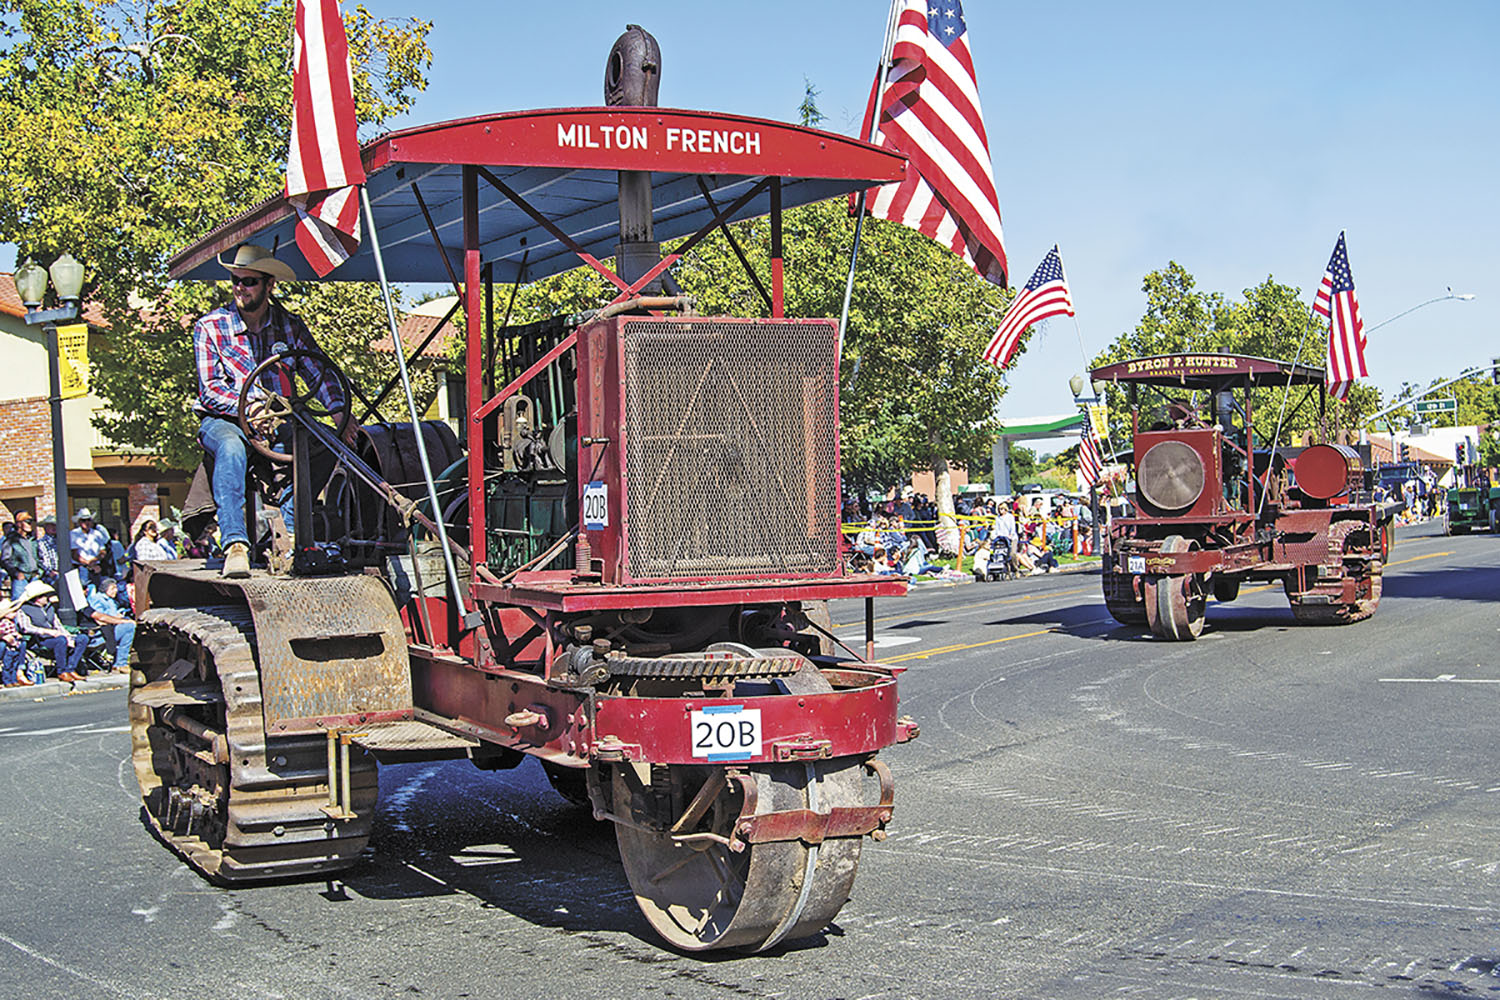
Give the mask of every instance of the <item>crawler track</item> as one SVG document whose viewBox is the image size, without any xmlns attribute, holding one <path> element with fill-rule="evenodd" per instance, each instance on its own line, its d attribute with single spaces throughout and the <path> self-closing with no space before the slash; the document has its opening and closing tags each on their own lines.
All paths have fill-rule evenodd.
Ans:
<svg viewBox="0 0 1500 1000">
<path fill-rule="evenodd" d="M 355 749 L 351 762 L 352 820 L 333 820 L 321 810 L 328 802 L 326 740 L 316 736 L 266 738 L 253 623 L 248 608 L 233 605 L 193 608 L 158 608 L 143 613 L 131 678 L 132 754 L 146 818 L 159 837 L 196 869 L 217 882 L 236 883 L 331 872 L 353 865 L 368 841 L 378 789 L 374 759 Z"/>
</svg>

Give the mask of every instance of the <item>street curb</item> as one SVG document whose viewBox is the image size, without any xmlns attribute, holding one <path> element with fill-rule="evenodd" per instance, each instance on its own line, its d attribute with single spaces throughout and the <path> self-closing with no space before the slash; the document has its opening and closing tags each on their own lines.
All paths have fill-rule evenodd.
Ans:
<svg viewBox="0 0 1500 1000">
<path fill-rule="evenodd" d="M 127 687 L 129 683 L 129 675 L 125 673 L 115 674 L 102 674 L 96 677 L 92 675 L 75 684 L 49 679 L 43 683 L 30 687 L 0 688 L 0 703 L 27 701 L 40 701 L 51 698 L 90 693 Z"/>
<path fill-rule="evenodd" d="M 1056 568 L 1051 575 L 1062 573 L 1092 572 L 1098 574 L 1101 570 L 1102 562 L 1097 559 L 1091 559 L 1087 561 L 1062 565 Z M 976 583 L 971 574 L 966 574 L 966 579 L 956 580 L 935 579 L 929 580 L 914 580 L 909 583 L 909 588 L 925 588 L 937 586 L 957 586 L 972 583 Z M 1030 576 L 1022 576 L 1015 579 L 1028 579 Z M 1050 574 L 1038 574 L 1044 576 Z"/>
</svg>

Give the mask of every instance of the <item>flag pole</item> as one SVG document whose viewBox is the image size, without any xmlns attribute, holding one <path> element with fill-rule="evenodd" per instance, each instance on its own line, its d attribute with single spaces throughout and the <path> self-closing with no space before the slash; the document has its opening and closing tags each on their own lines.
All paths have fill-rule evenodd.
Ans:
<svg viewBox="0 0 1500 1000">
<path fill-rule="evenodd" d="M 878 132 L 880 106 L 889 72 L 895 27 L 898 20 L 898 7 L 904 0 L 891 0 L 883 43 L 879 72 L 879 80 L 874 97 L 869 133 L 861 137 L 864 141 L 873 142 Z M 842 304 L 839 326 L 838 355 L 841 360 L 852 295 L 855 269 L 860 248 L 868 189 L 861 189 L 857 197 L 856 212 L 856 225 Z M 857 358 L 852 378 L 857 375 L 859 364 Z"/>
<path fill-rule="evenodd" d="M 400 335 L 370 200 L 365 185 L 359 185 L 359 192 L 370 239 L 370 244 L 376 265 L 390 332 L 425 483 L 428 500 L 432 504 L 433 520 L 443 552 L 446 571 L 453 597 L 461 619 L 466 619 L 468 614 L 444 521 L 422 428 L 421 419 L 416 407 L 405 355 L 404 345 Z M 413 548 L 412 558 L 417 559 Z"/>
<path fill-rule="evenodd" d="M 1279 410 L 1277 422 L 1273 434 L 1271 451 L 1267 467 L 1267 484 L 1279 450 L 1279 436 L 1296 370 L 1306 346 L 1309 337 L 1305 334 L 1299 343 L 1299 348 L 1291 369 Z M 1256 511 L 1256 518 L 1260 517 L 1268 490 L 1264 488 L 1266 484 L 1262 484 Z M 1253 427 L 1247 427 L 1247 433 L 1250 437 L 1253 447 Z M 1310 309 L 1309 318 L 1316 316 L 1316 309 Z M 1250 473 L 1252 480 L 1256 477 L 1252 466 Z M 1344 238 L 1346 232 L 1341 230 L 1340 239 Z M 1325 360 L 1325 384 L 1327 375 Z M 1315 290 L 1315 302 L 1317 294 Z"/>
</svg>

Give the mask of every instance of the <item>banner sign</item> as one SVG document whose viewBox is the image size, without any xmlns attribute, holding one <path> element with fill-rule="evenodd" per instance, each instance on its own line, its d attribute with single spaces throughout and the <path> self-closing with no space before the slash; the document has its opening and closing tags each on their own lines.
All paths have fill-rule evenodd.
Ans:
<svg viewBox="0 0 1500 1000">
<path fill-rule="evenodd" d="M 87 394 L 89 390 L 88 333 L 90 327 L 85 323 L 56 327 L 59 356 L 60 398 L 65 399 L 79 398 Z"/>
</svg>

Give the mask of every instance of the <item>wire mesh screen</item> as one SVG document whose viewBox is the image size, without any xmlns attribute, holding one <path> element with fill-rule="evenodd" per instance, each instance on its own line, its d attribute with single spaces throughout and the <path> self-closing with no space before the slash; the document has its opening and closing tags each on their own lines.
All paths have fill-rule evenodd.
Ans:
<svg viewBox="0 0 1500 1000">
<path fill-rule="evenodd" d="M 836 492 L 835 325 L 830 323 L 717 320 L 701 321 L 631 320 L 622 334 L 626 386 L 628 571 L 636 579 L 655 579 L 834 574 L 837 568 L 838 509 Z"/>
</svg>

